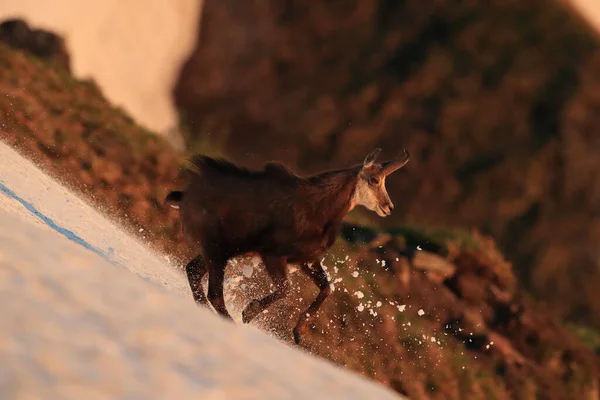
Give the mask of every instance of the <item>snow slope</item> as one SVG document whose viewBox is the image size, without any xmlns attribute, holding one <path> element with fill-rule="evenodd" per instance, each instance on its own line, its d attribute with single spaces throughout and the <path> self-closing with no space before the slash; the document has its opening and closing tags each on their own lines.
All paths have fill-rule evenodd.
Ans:
<svg viewBox="0 0 600 400">
<path fill-rule="evenodd" d="M 66 189 L 37 169 L 34 165 L 0 142 L 0 399 L 19 399 L 276 399 L 324 398 L 357 399 L 397 399 L 401 397 L 379 385 L 286 345 L 251 326 L 230 323 L 215 315 L 212 311 L 198 308 L 191 300 L 184 277 L 159 255 L 151 252 Z"/>
<path fill-rule="evenodd" d="M 71 60 L 72 71 L 77 78 L 94 80 L 111 104 L 123 107 L 137 123 L 162 134 L 178 126 L 178 116 L 172 97 L 172 91 L 178 77 L 180 69 L 196 45 L 204 0 L 1 0 L 0 5 L 0 20 L 12 18 L 22 18 L 34 28 L 46 29 L 63 37 Z"/>
</svg>

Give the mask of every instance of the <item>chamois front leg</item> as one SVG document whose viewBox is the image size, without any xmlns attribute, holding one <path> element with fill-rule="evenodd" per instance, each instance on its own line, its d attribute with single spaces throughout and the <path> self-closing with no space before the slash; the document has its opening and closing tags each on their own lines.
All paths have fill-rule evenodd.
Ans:
<svg viewBox="0 0 600 400">
<path fill-rule="evenodd" d="M 204 293 L 201 281 L 207 272 L 207 269 L 201 256 L 199 255 L 193 259 L 187 264 L 185 269 L 189 283 L 193 298 L 198 305 L 207 307 L 208 305 L 207 299 Z"/>
<path fill-rule="evenodd" d="M 314 262 L 311 267 L 307 263 L 301 265 L 301 271 L 311 279 L 318 287 L 320 291 L 315 299 L 311 304 L 307 310 L 300 314 L 298 321 L 293 331 L 295 343 L 299 345 L 301 336 L 304 334 L 310 321 L 313 319 L 315 314 L 332 291 L 330 283 L 326 273 L 323 269 L 319 262 Z"/>
<path fill-rule="evenodd" d="M 261 299 L 254 299 L 247 305 L 242 314 L 243 323 L 248 323 L 275 302 L 283 298 L 289 293 L 290 287 L 287 269 L 286 258 L 278 257 L 269 257 L 263 256 L 262 258 L 265 265 L 266 271 L 272 280 L 276 287 L 275 291 Z"/>
<path fill-rule="evenodd" d="M 224 288 L 223 286 L 224 282 L 225 268 L 227 263 L 227 259 L 224 260 L 220 258 L 206 258 L 209 276 L 208 299 L 218 314 L 227 319 L 232 320 L 233 319 L 226 309 L 224 297 Z"/>
</svg>

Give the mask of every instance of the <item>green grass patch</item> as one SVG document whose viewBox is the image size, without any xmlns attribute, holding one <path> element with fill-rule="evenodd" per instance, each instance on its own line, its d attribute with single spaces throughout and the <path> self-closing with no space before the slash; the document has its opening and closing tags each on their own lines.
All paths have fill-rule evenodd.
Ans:
<svg viewBox="0 0 600 400">
<path fill-rule="evenodd" d="M 458 245 L 462 248 L 478 249 L 479 245 L 468 230 L 457 228 L 442 228 L 428 227 L 414 224 L 416 225 L 407 225 L 385 229 L 384 231 L 393 235 L 397 235 L 433 243 L 443 246 L 447 243 L 451 242 Z"/>
<path fill-rule="evenodd" d="M 395 237 L 400 237 L 404 239 L 405 244 L 412 247 L 419 246 L 424 250 L 439 254 L 443 256 L 448 256 L 448 245 L 451 244 L 462 249 L 469 249 L 480 250 L 479 243 L 468 230 L 457 228 L 441 228 L 429 227 L 418 225 L 404 225 L 396 227 L 386 228 L 382 228 L 371 225 L 367 225 L 358 223 L 354 221 L 347 221 L 348 225 L 342 228 L 340 235 L 343 240 L 349 243 L 365 244 L 371 241 L 381 234 L 389 234 Z"/>
<path fill-rule="evenodd" d="M 229 127 L 215 119 L 207 116 L 203 119 L 201 125 L 192 127 L 188 122 L 184 112 L 179 109 L 179 130 L 185 143 L 186 151 L 187 155 L 202 154 L 212 157 L 219 158 L 219 157 L 226 158 L 227 156 L 225 150 L 227 141 L 230 135 Z"/>
<path fill-rule="evenodd" d="M 579 340 L 583 345 L 595 351 L 600 351 L 600 332 L 590 328 L 576 324 L 572 323 L 567 323 L 566 328 L 572 332 Z"/>
</svg>

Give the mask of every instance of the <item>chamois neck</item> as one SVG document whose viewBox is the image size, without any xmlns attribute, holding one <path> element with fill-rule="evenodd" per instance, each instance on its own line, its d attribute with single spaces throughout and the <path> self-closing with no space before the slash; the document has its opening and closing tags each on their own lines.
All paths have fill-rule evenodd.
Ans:
<svg viewBox="0 0 600 400">
<path fill-rule="evenodd" d="M 336 220 L 341 221 L 350 209 L 350 203 L 356 187 L 360 168 L 349 168 L 351 169 L 335 170 L 325 172 L 311 176 L 308 180 L 311 187 L 311 201 L 314 206 L 323 213 L 327 220 Z"/>
</svg>

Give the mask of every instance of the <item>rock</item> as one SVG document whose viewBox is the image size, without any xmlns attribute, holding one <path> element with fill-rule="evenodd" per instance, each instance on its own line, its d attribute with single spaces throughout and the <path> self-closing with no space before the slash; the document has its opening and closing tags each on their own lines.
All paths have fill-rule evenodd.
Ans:
<svg viewBox="0 0 600 400">
<path fill-rule="evenodd" d="M 468 309 L 463 312 L 464 324 L 467 329 L 469 334 L 479 335 L 483 335 L 487 334 L 487 330 L 486 325 L 484 318 L 480 312 L 470 309 Z"/>
<path fill-rule="evenodd" d="M 393 238 L 390 234 L 382 233 L 383 234 L 379 234 L 375 239 L 368 243 L 368 248 L 372 249 L 376 249 L 381 247 L 383 246 Z"/>
<path fill-rule="evenodd" d="M 411 274 L 410 267 L 408 260 L 404 257 L 399 257 L 397 260 L 395 259 L 391 261 L 391 268 L 394 272 L 395 275 L 403 287 L 406 288 L 410 283 Z"/>
<path fill-rule="evenodd" d="M 488 288 L 490 292 L 493 297 L 495 302 L 503 304 L 509 303 L 512 298 L 511 293 L 508 292 L 501 289 L 496 285 L 494 284 L 490 284 Z"/>
<path fill-rule="evenodd" d="M 494 344 L 489 347 L 495 351 L 501 354 L 503 358 L 507 363 L 512 364 L 523 364 L 527 361 L 525 357 L 517 350 L 513 347 L 508 339 L 503 336 L 499 334 L 491 331 L 488 335 L 490 342 Z"/>
<path fill-rule="evenodd" d="M 482 303 L 486 303 L 488 298 L 487 282 L 484 280 L 472 274 L 457 274 L 446 281 L 447 286 L 456 293 L 458 297 L 471 303 L 477 304 Z"/>
<path fill-rule="evenodd" d="M 452 276 L 453 276 L 456 271 L 456 266 L 444 258 L 438 255 L 424 251 L 417 251 L 414 256 L 412 263 L 414 268 L 426 271 L 429 274 L 439 276 L 443 280 Z"/>
<path fill-rule="evenodd" d="M 51 63 L 61 67 L 70 73 L 70 58 L 63 38 L 51 32 L 40 29 L 33 29 L 24 21 L 20 19 L 9 19 L 0 24 L 0 40 L 9 46 L 30 53 Z"/>
</svg>

